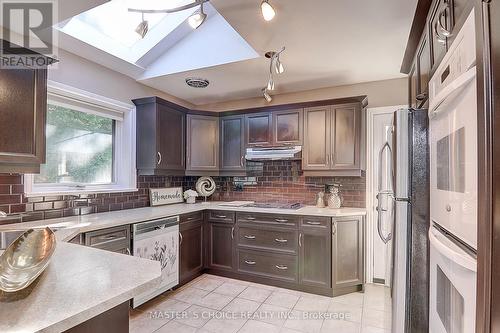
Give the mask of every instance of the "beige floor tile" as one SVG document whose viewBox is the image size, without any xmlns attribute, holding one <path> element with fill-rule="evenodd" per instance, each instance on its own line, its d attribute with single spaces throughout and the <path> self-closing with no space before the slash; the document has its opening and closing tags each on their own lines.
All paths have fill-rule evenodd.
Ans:
<svg viewBox="0 0 500 333">
<path fill-rule="evenodd" d="M 239 298 L 242 298 L 258 302 L 264 302 L 269 296 L 272 292 L 272 290 L 266 289 L 264 289 L 259 286 L 260 287 L 252 286 L 248 286 L 245 290 L 238 295 Z"/>
<path fill-rule="evenodd" d="M 175 321 L 172 321 L 163 326 L 157 331 L 154 333 L 174 333 L 172 332 L 179 333 L 194 333 L 198 330 L 195 328 L 190 326 L 184 325 L 180 323 Z"/>
<path fill-rule="evenodd" d="M 361 323 L 362 319 L 362 313 L 363 309 L 361 306 L 357 306 L 346 304 L 341 303 L 331 302 L 329 306 L 327 312 L 338 315 L 334 318 L 343 319 L 354 322 Z"/>
<path fill-rule="evenodd" d="M 391 312 L 380 311 L 372 309 L 364 308 L 362 318 L 362 326 L 371 326 L 380 328 L 385 329 L 391 329 Z"/>
<path fill-rule="evenodd" d="M 129 319 L 129 332 L 138 333 L 151 333 L 155 331 L 161 327 L 169 322 L 169 319 L 161 318 L 152 318 L 150 313 L 142 312 L 137 312 Z"/>
<path fill-rule="evenodd" d="M 176 317 L 174 320 L 175 321 L 182 324 L 197 328 L 201 328 L 205 323 L 209 321 L 211 317 L 218 311 L 216 310 L 207 308 L 196 305 L 192 305 L 187 309 L 181 315 Z"/>
<path fill-rule="evenodd" d="M 264 303 L 283 307 L 291 309 L 293 308 L 299 299 L 299 296 L 287 293 L 277 292 L 279 291 L 274 291 L 265 301 Z"/>
<path fill-rule="evenodd" d="M 245 318 L 232 319 L 222 318 L 213 318 L 207 322 L 202 328 L 206 330 L 215 333 L 235 333 L 246 323 L 247 319 Z"/>
<path fill-rule="evenodd" d="M 171 297 L 177 300 L 182 301 L 186 303 L 193 304 L 204 297 L 210 293 L 207 291 L 191 287 L 189 287 L 173 294 Z"/>
<path fill-rule="evenodd" d="M 363 326 L 361 329 L 361 333 L 390 333 L 390 330 L 387 330 L 375 327 L 369 326 Z"/>
<path fill-rule="evenodd" d="M 235 298 L 225 307 L 224 307 L 222 311 L 227 312 L 231 312 L 235 314 L 241 313 L 243 315 L 249 314 L 253 314 L 259 307 L 262 304 L 257 302 L 240 298 Z"/>
<path fill-rule="evenodd" d="M 323 325 L 321 329 L 321 333 L 331 333 L 335 332 L 344 333 L 360 333 L 360 324 L 358 323 L 341 320 L 332 320 L 326 319 L 323 323 Z"/>
<path fill-rule="evenodd" d="M 299 299 L 294 308 L 294 310 L 302 311 L 317 312 L 326 312 L 330 304 L 331 298 L 311 295 L 304 296 L 303 294 Z"/>
<path fill-rule="evenodd" d="M 244 325 L 238 332 L 239 333 L 279 333 L 280 331 L 280 327 L 272 325 L 268 323 L 262 322 L 261 321 L 249 320 Z"/>
<path fill-rule="evenodd" d="M 363 304 L 364 298 L 364 294 L 360 292 L 354 292 L 356 293 L 352 293 L 332 298 L 333 302 L 346 304 L 358 306 L 362 306 Z"/>
<path fill-rule="evenodd" d="M 273 325 L 281 327 L 285 323 L 288 314 L 292 310 L 282 307 L 263 303 L 259 308 L 254 314 L 254 318 L 259 321 L 265 322 Z"/>
<path fill-rule="evenodd" d="M 216 293 L 230 296 L 235 297 L 245 290 L 247 286 L 248 285 L 237 282 L 227 281 L 214 290 Z"/>
<path fill-rule="evenodd" d="M 310 318 L 310 313 L 299 311 L 292 311 L 290 318 L 287 319 L 284 325 L 284 327 L 296 330 L 301 332 L 308 333 L 316 333 L 320 332 L 323 322 L 324 321 L 322 317 L 317 319 L 315 318 Z"/>
<path fill-rule="evenodd" d="M 198 305 L 209 308 L 217 310 L 220 310 L 224 308 L 233 298 L 233 297 L 213 292 L 201 298 L 196 299 L 191 303 Z"/>
<path fill-rule="evenodd" d="M 210 277 L 204 277 L 198 281 L 197 282 L 192 284 L 191 286 L 196 288 L 208 291 L 212 291 L 214 290 L 224 283 L 224 281 L 223 280 Z"/>
</svg>

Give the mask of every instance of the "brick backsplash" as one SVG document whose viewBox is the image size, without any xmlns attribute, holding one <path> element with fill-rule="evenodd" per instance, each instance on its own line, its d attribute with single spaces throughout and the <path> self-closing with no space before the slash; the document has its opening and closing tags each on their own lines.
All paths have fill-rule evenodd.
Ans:
<svg viewBox="0 0 500 333">
<path fill-rule="evenodd" d="M 35 197 L 28 197 L 24 196 L 23 176 L 18 174 L 0 174 L 0 210 L 13 215 L 10 219 L 1 219 L 0 224 L 46 219 L 144 207 L 149 206 L 149 189 L 154 188 L 174 186 L 180 186 L 185 189 L 194 188 L 198 177 L 164 176 L 139 176 L 137 181 L 138 191 L 134 192 L 94 194 Z M 251 176 L 255 178 L 255 183 L 236 188 L 234 177 L 213 177 L 217 185 L 217 192 L 208 199 L 225 201 L 238 200 L 247 200 L 271 202 L 296 202 L 313 205 L 316 201 L 316 194 L 324 189 L 324 185 L 335 182 L 342 184 L 343 205 L 349 207 L 365 207 L 365 191 L 366 181 L 365 176 L 359 177 L 308 177 L 304 176 L 298 161 L 274 161 L 261 164 L 257 163 L 251 164 Z"/>
</svg>

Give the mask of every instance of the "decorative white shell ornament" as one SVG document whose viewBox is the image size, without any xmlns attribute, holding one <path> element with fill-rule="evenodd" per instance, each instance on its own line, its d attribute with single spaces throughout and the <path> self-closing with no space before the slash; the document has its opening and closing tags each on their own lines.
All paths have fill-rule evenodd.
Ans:
<svg viewBox="0 0 500 333">
<path fill-rule="evenodd" d="M 207 176 L 203 176 L 198 179 L 195 186 L 196 190 L 201 196 L 205 197 L 206 202 L 206 198 L 214 193 L 216 189 L 216 185 L 214 180 L 213 179 L 213 178 Z"/>
</svg>

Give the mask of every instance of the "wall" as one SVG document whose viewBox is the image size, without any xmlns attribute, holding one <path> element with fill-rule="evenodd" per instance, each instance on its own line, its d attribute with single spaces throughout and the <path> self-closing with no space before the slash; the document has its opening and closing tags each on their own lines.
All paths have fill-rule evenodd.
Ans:
<svg viewBox="0 0 500 333">
<path fill-rule="evenodd" d="M 24 188 L 22 175 L 16 174 L 0 174 L 0 210 L 10 214 L 23 214 L 7 219 L 3 219 L 0 224 L 91 214 L 94 213 L 137 208 L 149 206 L 149 188 L 155 188 L 173 186 L 182 186 L 184 190 L 195 187 L 197 177 L 138 176 L 138 192 L 93 194 L 37 197 L 24 197 L 23 192 Z M 247 200 L 271 202 L 285 202 L 289 203 L 298 202 L 303 204 L 314 205 L 316 201 L 316 194 L 324 189 L 324 185 L 335 182 L 342 184 L 342 191 L 344 199 L 344 207 L 365 207 L 365 177 L 305 177 L 300 168 L 300 161 L 276 161 L 263 163 L 262 171 L 256 177 L 256 184 L 243 187 L 243 190 L 235 190 L 234 177 L 214 177 L 217 184 L 217 192 L 209 199 L 226 201 L 237 200 Z"/>
<path fill-rule="evenodd" d="M 375 107 L 397 105 L 404 105 L 408 104 L 408 83 L 407 78 L 394 79 L 370 82 L 311 90 L 299 92 L 275 95 L 271 103 L 267 103 L 262 97 L 203 105 L 197 105 L 195 109 L 211 111 L 221 111 L 235 110 L 274 105 L 339 98 L 363 95 L 368 95 L 368 107 Z"/>
</svg>

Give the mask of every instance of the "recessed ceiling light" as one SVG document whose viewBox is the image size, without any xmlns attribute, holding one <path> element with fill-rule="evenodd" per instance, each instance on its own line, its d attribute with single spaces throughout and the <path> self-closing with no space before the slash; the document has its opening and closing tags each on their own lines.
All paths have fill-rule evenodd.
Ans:
<svg viewBox="0 0 500 333">
<path fill-rule="evenodd" d="M 274 9 L 270 3 L 269 4 L 269 0 L 265 0 L 261 2 L 261 8 L 262 14 L 264 18 L 266 21 L 270 21 L 274 18 L 275 14 L 276 14 Z"/>
<path fill-rule="evenodd" d="M 209 81 L 206 79 L 200 78 L 196 78 L 190 77 L 192 78 L 186 78 L 186 80 L 185 81 L 188 86 L 195 88 L 205 88 L 209 85 Z"/>
</svg>

